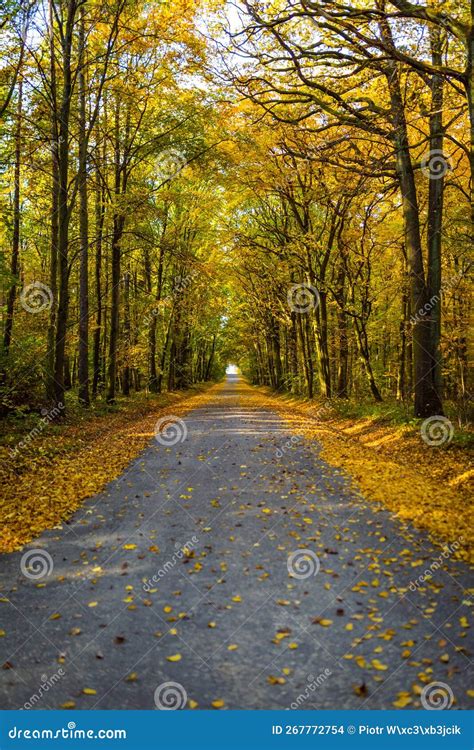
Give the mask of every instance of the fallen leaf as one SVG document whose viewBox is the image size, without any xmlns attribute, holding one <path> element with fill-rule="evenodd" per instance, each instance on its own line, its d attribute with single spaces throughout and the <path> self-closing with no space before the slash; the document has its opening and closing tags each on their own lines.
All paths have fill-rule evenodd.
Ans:
<svg viewBox="0 0 474 750">
<path fill-rule="evenodd" d="M 361 697 L 365 696 L 368 694 L 368 690 L 366 685 L 365 682 L 359 685 L 354 685 L 352 686 L 353 692 L 357 695 Z"/>
<path fill-rule="evenodd" d="M 285 678 L 271 675 L 267 676 L 267 681 L 272 685 L 282 685 L 286 683 L 286 682 Z"/>
<path fill-rule="evenodd" d="M 317 617 L 318 618 L 313 619 L 313 624 L 318 624 L 324 627 L 328 627 L 333 624 L 333 621 L 330 619 L 321 618 Z"/>
<path fill-rule="evenodd" d="M 396 701 L 394 701 L 392 705 L 393 705 L 397 708 L 404 708 L 408 705 L 412 703 L 412 699 L 408 692 L 400 692 Z"/>
<path fill-rule="evenodd" d="M 167 660 L 171 662 L 177 662 L 181 660 L 182 659 L 182 655 L 178 653 L 177 654 L 171 655 L 166 657 Z"/>
</svg>

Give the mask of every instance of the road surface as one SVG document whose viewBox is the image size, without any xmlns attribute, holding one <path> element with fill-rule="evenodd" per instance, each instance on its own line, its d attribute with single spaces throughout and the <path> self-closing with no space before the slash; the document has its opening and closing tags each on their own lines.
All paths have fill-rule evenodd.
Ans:
<svg viewBox="0 0 474 750">
<path fill-rule="evenodd" d="M 302 709 L 422 707 L 440 704 L 466 709 L 472 645 L 467 566 L 441 555 L 423 533 L 403 527 L 390 513 L 364 500 L 351 486 L 349 478 L 319 458 L 319 447 L 294 436 L 276 414 L 247 404 L 248 386 L 232 376 L 224 384 L 211 390 L 206 407 L 194 410 L 150 445 L 102 494 L 87 500 L 62 529 L 48 531 L 20 552 L 1 556 L 1 679 L 1 708 L 153 709 L 159 707 L 254 709 L 298 708 Z M 426 582 L 419 578 L 431 567 L 434 576 Z"/>
</svg>

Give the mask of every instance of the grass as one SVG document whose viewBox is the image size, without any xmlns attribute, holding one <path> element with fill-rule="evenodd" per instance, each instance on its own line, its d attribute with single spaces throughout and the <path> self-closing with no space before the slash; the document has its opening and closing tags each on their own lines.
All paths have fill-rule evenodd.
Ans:
<svg viewBox="0 0 474 750">
<path fill-rule="evenodd" d="M 380 403 L 367 400 L 362 400 L 333 398 L 329 400 L 319 398 L 310 400 L 307 397 L 273 391 L 269 387 L 263 390 L 284 400 L 302 404 L 312 409 L 319 419 L 324 422 L 333 419 L 350 420 L 363 423 L 368 426 L 381 426 L 406 428 L 407 432 L 419 433 L 420 427 L 424 420 L 413 416 L 413 405 L 393 400 L 385 400 Z M 452 423 L 454 428 L 454 433 L 450 446 L 468 450 L 474 447 L 474 434 L 471 423 L 463 423 L 459 416 L 459 409 L 457 404 L 447 401 L 444 405 L 445 414 Z"/>
</svg>

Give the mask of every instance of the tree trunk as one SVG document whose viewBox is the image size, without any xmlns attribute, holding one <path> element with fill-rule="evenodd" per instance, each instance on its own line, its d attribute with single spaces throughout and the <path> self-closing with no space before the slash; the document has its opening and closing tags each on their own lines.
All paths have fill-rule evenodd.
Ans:
<svg viewBox="0 0 474 750">
<path fill-rule="evenodd" d="M 173 391 L 175 387 L 175 375 L 176 363 L 177 349 L 175 340 L 173 339 L 171 344 L 170 351 L 170 359 L 168 373 L 168 391 Z"/>
<path fill-rule="evenodd" d="M 65 390 L 70 390 L 72 387 L 72 380 L 70 364 L 70 358 L 68 354 L 64 354 L 64 386 Z"/>
<path fill-rule="evenodd" d="M 171 333 L 172 323 L 172 316 L 170 316 L 162 352 L 160 364 L 160 368 L 158 376 L 157 387 L 157 393 L 161 393 L 162 389 L 163 380 L 165 369 L 168 350 Z"/>
<path fill-rule="evenodd" d="M 76 0 L 67 0 L 66 22 L 61 36 L 62 42 L 62 95 L 59 119 L 59 137 L 58 160 L 59 183 L 58 227 L 59 287 L 59 295 L 55 347 L 54 387 L 55 405 L 64 407 L 65 383 L 64 385 L 65 354 L 69 301 L 69 269 L 68 265 L 70 208 L 69 199 L 69 128 L 71 99 L 73 87 L 72 81 L 71 58 L 74 24 L 77 7 Z M 64 415 L 64 408 L 60 412 Z"/>
<path fill-rule="evenodd" d="M 95 269 L 96 303 L 96 314 L 93 345 L 93 374 L 92 393 L 94 398 L 96 397 L 98 390 L 99 383 L 102 382 L 103 374 L 101 352 L 100 346 L 101 342 L 102 312 L 102 287 L 101 283 L 103 231 L 105 216 L 105 203 L 103 189 L 100 182 L 98 173 L 97 178 L 95 222 L 96 240 Z"/>
<path fill-rule="evenodd" d="M 85 46 L 84 6 L 81 6 L 80 12 L 79 35 L 79 71 L 78 75 L 79 87 L 79 151 L 78 182 L 80 201 L 79 213 L 80 233 L 80 272 L 79 295 L 79 354 L 78 358 L 79 402 L 85 406 L 90 406 L 89 383 L 89 298 L 88 275 L 89 239 L 88 205 L 87 172 L 86 106 Z"/>
<path fill-rule="evenodd" d="M 111 301 L 110 324 L 107 403 L 115 402 L 116 392 L 117 370 L 117 353 L 119 330 L 119 313 L 121 269 L 121 242 L 125 223 L 125 219 L 119 207 L 114 208 L 111 252 L 112 256 L 111 264 L 112 268 L 111 279 Z M 114 189 L 116 201 L 120 198 L 122 191 L 122 173 L 120 143 L 120 108 L 117 100 L 115 111 L 115 124 L 114 129 L 115 133 L 114 160 Z"/>
<path fill-rule="evenodd" d="M 315 317 L 316 321 L 315 330 L 315 336 L 316 348 L 319 365 L 319 377 L 321 394 L 326 398 L 331 398 L 331 379 L 328 344 L 328 324 L 327 315 L 326 294 L 320 291 L 320 301 L 318 306 L 315 311 Z"/>
<path fill-rule="evenodd" d="M 413 167 L 411 159 L 408 135 L 398 67 L 398 63 L 391 61 L 387 63 L 386 74 L 390 94 L 393 125 L 393 140 L 396 159 L 397 174 L 401 191 L 407 253 L 411 290 L 411 302 L 415 317 L 413 330 L 414 388 L 414 408 L 415 416 L 426 417 L 442 413 L 441 399 L 433 384 L 432 372 L 433 358 L 430 320 L 424 316 L 416 315 L 429 300 L 428 289 L 425 279 L 418 202 Z M 389 46 L 394 47 L 389 26 L 387 20 L 380 20 L 381 35 Z"/>
<path fill-rule="evenodd" d="M 437 178 L 429 180 L 428 221 L 428 277 L 429 297 L 432 308 L 430 312 L 431 328 L 432 380 L 437 393 L 441 396 L 442 388 L 442 375 L 440 346 L 441 328 L 441 262 L 444 184 L 443 163 L 441 171 Z M 442 154 L 444 137 L 442 112 L 443 104 L 443 76 L 433 75 L 431 79 L 430 149 L 432 153 Z M 430 36 L 432 55 L 432 65 L 437 66 L 443 65 L 443 56 L 444 36 L 438 27 L 433 27 L 430 31 Z"/>
<path fill-rule="evenodd" d="M 465 74 L 466 88 L 468 102 L 470 137 L 470 226 L 468 236 L 471 241 L 471 248 L 474 244 L 474 2 L 471 0 L 471 10 L 470 27 L 467 39 L 467 62 Z"/>
<path fill-rule="evenodd" d="M 119 328 L 120 279 L 121 269 L 121 240 L 123 232 L 123 217 L 114 213 L 113 222 L 112 251 L 111 296 L 110 325 L 109 350 L 108 377 L 108 383 L 107 402 L 112 404 L 115 400 L 116 392 L 117 368 L 117 351 Z"/>
<path fill-rule="evenodd" d="M 336 294 L 338 305 L 336 317 L 338 338 L 338 356 L 337 379 L 337 397 L 344 399 L 348 399 L 348 342 L 347 319 L 345 311 L 345 271 L 342 261 L 339 266 L 337 278 L 337 289 Z"/>
<path fill-rule="evenodd" d="M 20 223 L 21 217 L 20 213 L 21 175 L 21 146 L 23 110 L 23 84 L 22 73 L 20 69 L 19 76 L 17 112 L 14 139 L 14 152 L 15 150 L 14 173 L 13 214 L 13 226 L 10 271 L 13 278 L 7 297 L 7 304 L 3 343 L 4 353 L 6 357 L 8 357 L 12 336 L 14 313 L 14 309 L 16 294 L 16 285 L 19 269 L 20 231 Z M 5 381 L 5 371 L 2 375 L 2 381 Z"/>
<path fill-rule="evenodd" d="M 370 359 L 369 348 L 367 334 L 365 327 L 359 320 L 355 319 L 355 330 L 356 328 L 358 350 L 360 358 L 370 389 L 375 401 L 380 402 L 383 400 L 379 390 L 376 384 Z"/>
<path fill-rule="evenodd" d="M 124 317 L 123 332 L 125 356 L 125 364 L 123 370 L 122 392 L 124 396 L 129 396 L 131 380 L 129 359 L 130 355 L 131 342 L 130 335 L 131 328 L 130 313 L 130 271 L 128 267 L 124 277 Z"/>
<path fill-rule="evenodd" d="M 309 343 L 309 337 L 306 336 L 301 314 L 298 314 L 298 328 L 300 336 L 302 355 L 308 398 L 313 398 L 313 369 L 311 353 Z M 306 328 L 308 325 L 308 318 L 306 315 Z"/>
<path fill-rule="evenodd" d="M 272 359 L 274 378 L 273 376 L 275 390 L 281 390 L 283 383 L 283 378 L 281 356 L 280 343 L 279 324 L 276 318 L 272 317 L 271 321 L 270 342 L 269 341 L 272 354 Z"/>
<path fill-rule="evenodd" d="M 149 322 L 148 341 L 149 349 L 148 353 L 149 365 L 149 388 L 152 393 L 159 393 L 159 382 L 156 364 L 156 316 L 153 311 Z M 157 279 L 156 296 L 155 300 L 158 310 L 158 305 L 161 300 L 162 292 L 165 250 L 165 238 L 167 227 L 167 221 L 168 217 L 166 212 L 163 229 L 161 236 Z M 151 268 L 148 256 L 147 284 L 150 295 L 152 291 Z"/>
<path fill-rule="evenodd" d="M 290 328 L 288 334 L 289 341 L 288 342 L 288 350 L 289 367 L 291 390 L 293 393 L 297 393 L 299 390 L 298 363 L 297 354 L 297 340 L 296 311 L 291 311 L 291 319 Z"/>
<path fill-rule="evenodd" d="M 209 357 L 207 363 L 203 379 L 205 382 L 209 381 L 211 377 L 213 361 L 215 352 L 216 342 L 217 337 L 215 333 L 213 336 L 212 345 Z"/>
<path fill-rule="evenodd" d="M 47 337 L 46 374 L 46 393 L 48 401 L 54 404 L 55 396 L 55 382 L 54 378 L 55 360 L 55 342 L 58 299 L 58 217 L 59 195 L 59 137 L 57 115 L 57 96 L 56 63 L 54 40 L 54 20 L 52 4 L 53 0 L 49 1 L 49 33 L 50 67 L 51 111 L 50 115 L 51 161 L 52 174 L 51 197 L 50 279 L 49 283 L 51 292 L 52 302 L 50 310 Z"/>
<path fill-rule="evenodd" d="M 408 293 L 407 280 L 404 279 L 403 284 L 401 304 L 401 312 L 399 328 L 399 332 L 400 336 L 399 341 L 398 367 L 397 376 L 397 382 L 396 399 L 402 401 L 405 399 L 407 392 L 407 370 L 408 364 L 407 341 L 407 329 L 409 316 Z"/>
</svg>

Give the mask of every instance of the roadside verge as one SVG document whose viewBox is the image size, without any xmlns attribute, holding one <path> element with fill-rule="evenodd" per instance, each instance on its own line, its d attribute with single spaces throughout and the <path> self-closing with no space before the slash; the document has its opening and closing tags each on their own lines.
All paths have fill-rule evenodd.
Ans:
<svg viewBox="0 0 474 750">
<path fill-rule="evenodd" d="M 427 531 L 434 542 L 440 545 L 450 544 L 453 556 L 474 563 L 472 512 L 472 496 L 474 473 L 467 449 L 451 446 L 436 448 L 425 444 L 414 427 L 396 427 L 369 420 L 350 420 L 339 415 L 328 405 L 275 394 L 267 388 L 249 387 L 249 396 L 254 405 L 274 410 L 283 418 L 293 432 L 321 445 L 321 457 L 330 464 L 344 469 L 351 477 L 355 487 L 369 500 L 377 502 L 394 512 L 402 521 Z"/>
<path fill-rule="evenodd" d="M 56 527 L 76 510 L 85 499 L 98 493 L 124 470 L 128 463 L 142 451 L 154 436 L 156 423 L 161 418 L 171 415 L 180 417 L 207 401 L 211 386 L 199 386 L 186 391 L 165 393 L 134 403 L 133 398 L 122 411 L 107 415 L 85 417 L 80 423 L 59 425 L 40 431 L 29 440 L 27 434 L 22 437 L 23 448 L 0 446 L 0 552 L 9 552 L 19 549 L 46 529 Z"/>
</svg>

